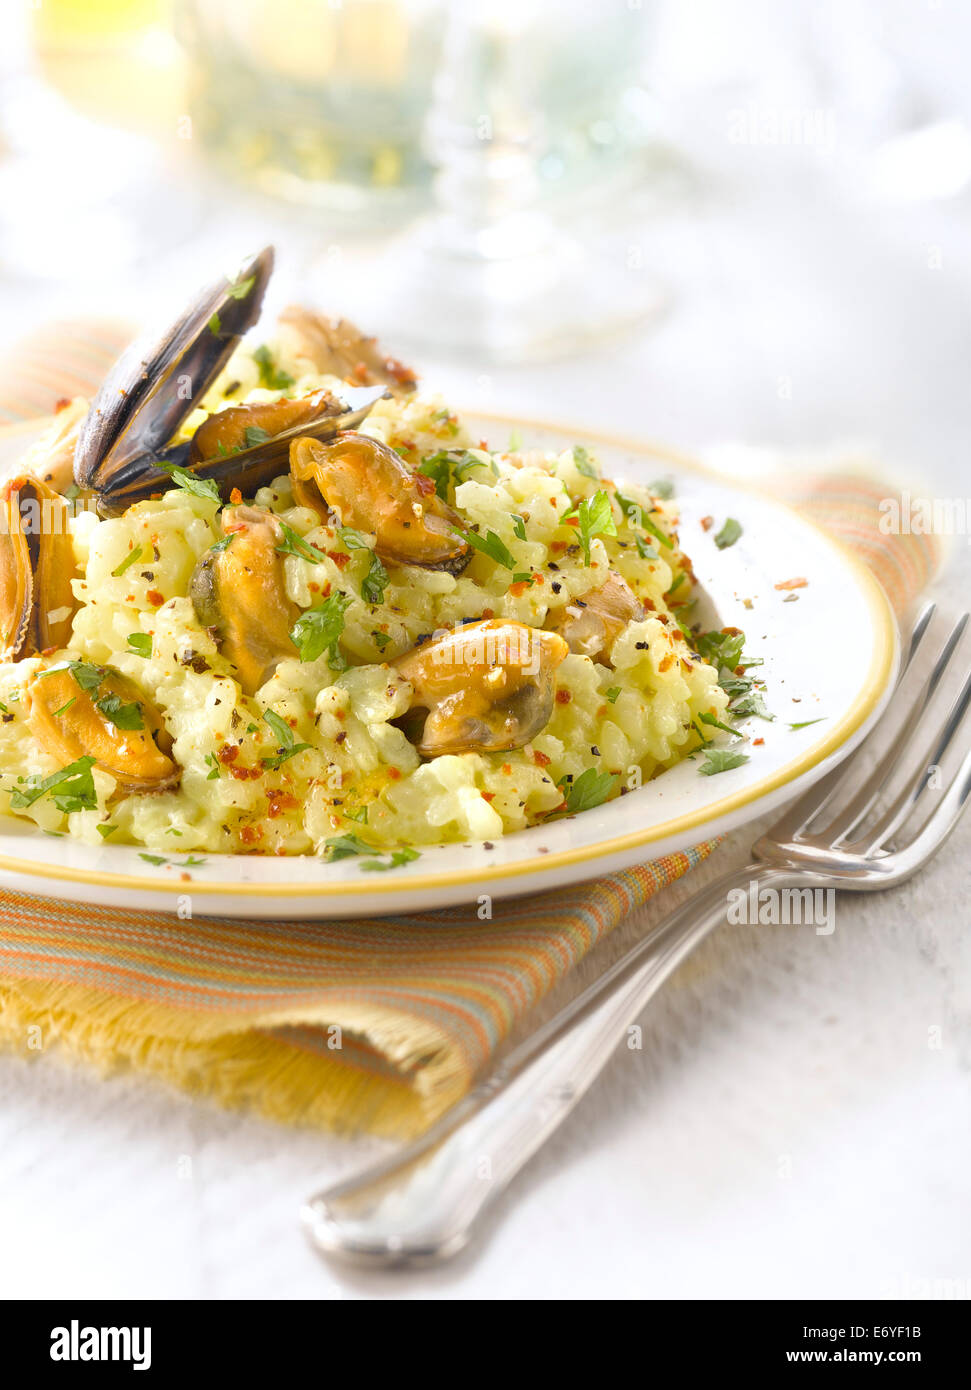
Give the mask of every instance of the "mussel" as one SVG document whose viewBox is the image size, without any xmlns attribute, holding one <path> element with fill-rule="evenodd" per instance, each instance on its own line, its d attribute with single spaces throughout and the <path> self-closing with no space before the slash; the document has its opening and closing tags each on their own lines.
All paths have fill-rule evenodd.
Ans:
<svg viewBox="0 0 971 1390">
<path fill-rule="evenodd" d="M 286 469 L 291 439 L 301 434 L 328 438 L 361 422 L 386 389 L 381 386 L 344 394 L 349 400 L 342 402 L 324 392 L 315 393 L 313 406 L 280 405 L 273 418 L 283 427 L 272 433 L 253 418 L 242 428 L 242 448 L 217 448 L 225 430 L 232 432 L 239 417 L 221 422 L 218 412 L 200 427 L 217 447 L 210 457 L 205 442 L 170 443 L 182 424 L 205 394 L 245 332 L 256 322 L 273 263 L 273 247 L 268 247 L 243 266 L 236 278 L 211 285 L 160 339 L 151 344 L 135 343 L 115 364 L 93 402 L 78 437 L 74 462 L 75 483 L 98 493 L 100 510 L 107 515 L 122 514 L 132 503 L 171 487 L 170 467 L 181 466 L 217 483 L 224 500 L 235 487 L 249 496 Z"/>
<path fill-rule="evenodd" d="M 382 350 L 375 338 L 363 335 L 348 319 L 333 319 L 298 306 L 290 306 L 279 316 L 280 336 L 295 355 L 309 360 L 320 374 L 334 376 L 350 384 L 368 387 L 382 382 L 398 394 L 414 391 L 417 383 L 415 372 Z"/>
<path fill-rule="evenodd" d="M 180 769 L 171 756 L 172 742 L 157 708 L 133 682 L 113 668 L 78 662 L 63 662 L 39 668 L 26 684 L 23 699 L 28 724 L 36 740 L 65 766 L 84 756 L 94 756 L 96 765 L 111 775 L 124 792 L 155 792 L 175 787 L 180 779 Z"/>
<path fill-rule="evenodd" d="M 296 648 L 288 634 L 300 611 L 286 594 L 283 560 L 277 548 L 283 536 L 279 523 L 271 512 L 248 505 L 224 508 L 220 518 L 226 540 L 203 554 L 192 575 L 189 592 L 199 621 L 214 632 L 222 654 L 235 666 L 239 683 L 245 694 L 253 694 L 270 676 L 281 659 L 296 656 Z"/>
<path fill-rule="evenodd" d="M 205 462 L 238 455 L 260 443 L 267 443 L 275 437 L 298 428 L 305 430 L 318 420 L 338 416 L 345 410 L 343 403 L 327 391 L 322 389 L 304 397 L 234 406 L 215 412 L 196 430 L 190 442 L 187 464 L 190 468 Z M 289 453 L 289 439 L 282 450 L 280 461 L 285 472 Z"/>
<path fill-rule="evenodd" d="M 567 642 L 572 653 L 586 656 L 603 664 L 609 664 L 609 654 L 614 642 L 630 621 L 639 620 L 645 616 L 643 606 L 621 575 L 611 569 L 605 583 L 600 587 L 551 614 L 547 623 L 548 629 L 559 633 Z"/>
<path fill-rule="evenodd" d="M 456 530 L 460 522 L 458 514 L 436 494 L 433 480 L 410 469 L 392 448 L 360 432 L 345 430 L 328 444 L 311 438 L 301 438 L 292 445 L 290 459 L 295 498 L 303 505 L 314 507 L 323 517 L 333 509 L 344 526 L 374 534 L 376 554 L 388 562 L 461 573 L 471 558 L 473 548 Z"/>
<path fill-rule="evenodd" d="M 568 653 L 567 644 L 559 635 L 517 623 L 494 619 L 470 623 L 403 655 L 393 665 L 413 689 L 412 707 L 402 724 L 424 758 L 447 754 L 506 751 L 521 747 L 545 728 L 553 711 L 556 670 Z"/>
<path fill-rule="evenodd" d="M 71 633 L 73 617 L 77 607 L 71 583 L 77 572 L 72 539 L 68 527 L 69 508 L 65 501 L 45 483 L 30 474 L 22 474 L 6 482 L 0 492 L 0 659 L 11 660 L 65 645 Z"/>
</svg>

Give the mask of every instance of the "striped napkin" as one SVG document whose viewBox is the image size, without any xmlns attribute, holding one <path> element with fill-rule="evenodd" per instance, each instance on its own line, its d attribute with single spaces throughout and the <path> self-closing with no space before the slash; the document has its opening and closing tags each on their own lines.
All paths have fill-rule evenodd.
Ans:
<svg viewBox="0 0 971 1390">
<path fill-rule="evenodd" d="M 39 1037 L 104 1070 L 127 1065 L 225 1105 L 246 1107 L 279 1121 L 412 1137 L 461 1097 L 527 1011 L 624 917 L 709 855 L 710 842 L 592 882 L 503 903 L 495 921 L 480 922 L 465 908 L 412 916 L 317 923 L 196 918 L 186 923 L 162 913 L 79 906 L 0 888 L 0 1043 L 31 1056 Z M 853 476 L 803 477 L 772 482 L 776 491 L 864 555 L 901 615 L 932 575 L 938 559 L 930 537 L 885 537 L 877 530 L 878 503 L 888 490 L 876 480 Z M 118 323 L 62 322 L 32 335 L 0 369 L 0 425 L 14 426 L 49 413 L 57 401 L 91 393 L 129 335 Z"/>
</svg>

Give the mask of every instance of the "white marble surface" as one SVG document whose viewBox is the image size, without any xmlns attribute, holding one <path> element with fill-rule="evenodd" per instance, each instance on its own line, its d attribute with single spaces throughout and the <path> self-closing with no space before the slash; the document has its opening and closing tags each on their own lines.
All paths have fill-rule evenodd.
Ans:
<svg viewBox="0 0 971 1390">
<path fill-rule="evenodd" d="M 220 1113 L 127 1076 L 101 1080 L 50 1058 L 0 1058 L 0 1291 L 6 1295 L 318 1298 L 466 1298 L 881 1295 L 922 1290 L 924 1281 L 951 1280 L 971 1289 L 968 1067 L 970 826 L 968 818 L 928 872 L 888 896 L 840 899 L 837 931 L 829 938 L 791 927 L 736 928 L 713 938 L 644 1018 L 644 1051 L 619 1053 L 592 1094 L 501 1203 L 485 1242 L 441 1271 L 369 1278 L 328 1268 L 305 1247 L 297 1225 L 298 1203 L 322 1180 L 353 1169 L 374 1149 Z M 578 360 L 518 371 L 425 364 L 453 398 L 534 414 L 582 418 L 692 448 L 730 439 L 788 448 L 861 442 L 941 496 L 970 495 L 966 448 L 971 423 L 968 201 L 879 206 L 779 151 L 732 151 L 735 169 L 692 215 L 646 214 L 634 236 L 675 289 L 673 311 L 651 331 Z M 623 929 L 563 988 L 562 998 L 688 888 L 684 884 Z M 5 327 L 64 305 L 49 292 L 7 288 Z M 688 885 L 743 860 L 751 836 L 737 836 Z M 969 589 L 966 537 L 945 591 L 958 603 Z M 142 296 L 162 291 L 154 276 Z"/>
</svg>

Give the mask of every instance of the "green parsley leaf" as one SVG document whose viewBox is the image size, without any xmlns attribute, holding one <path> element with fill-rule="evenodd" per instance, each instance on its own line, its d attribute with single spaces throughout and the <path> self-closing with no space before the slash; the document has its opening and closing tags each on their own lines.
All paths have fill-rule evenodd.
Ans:
<svg viewBox="0 0 971 1390">
<path fill-rule="evenodd" d="M 10 792 L 10 807 L 14 810 L 28 807 L 50 792 L 57 808 L 66 814 L 86 809 L 96 809 L 97 797 L 91 770 L 96 760 L 93 756 L 86 755 L 60 770 L 44 778 L 37 774 L 18 780 L 19 785 Z"/>
<path fill-rule="evenodd" d="M 606 491 L 600 490 L 591 498 L 582 500 L 579 504 L 577 510 L 580 537 L 587 567 L 591 562 L 591 543 L 594 537 L 600 535 L 616 536 L 617 532 L 612 510 L 610 496 Z"/>
<path fill-rule="evenodd" d="M 209 547 L 210 553 L 220 553 L 228 549 L 235 537 L 236 532 L 230 532 L 219 540 L 215 542 Z"/>
<path fill-rule="evenodd" d="M 142 852 L 138 855 L 142 860 L 155 866 L 164 866 L 169 862 L 165 857 Z"/>
<path fill-rule="evenodd" d="M 607 690 L 604 697 L 612 704 L 615 703 L 621 692 L 621 687 L 615 686 Z"/>
<path fill-rule="evenodd" d="M 667 592 L 666 597 L 676 592 L 679 587 L 686 581 L 686 575 L 684 571 L 682 571 L 677 576 Z"/>
<path fill-rule="evenodd" d="M 98 833 L 105 839 L 106 839 L 119 828 L 116 824 L 99 823 L 96 827 Z"/>
<path fill-rule="evenodd" d="M 392 641 L 391 637 L 385 633 L 376 631 L 371 634 L 375 643 L 382 652 L 386 646 Z"/>
<path fill-rule="evenodd" d="M 734 736 L 738 736 L 739 731 L 721 722 L 714 716 L 706 712 L 700 712 L 698 718 L 705 724 L 719 729 Z"/>
<path fill-rule="evenodd" d="M 389 582 L 389 576 L 384 566 L 376 553 L 371 552 L 369 570 L 361 584 L 361 595 L 364 601 L 372 605 L 378 605 L 383 602 L 386 588 Z"/>
<path fill-rule="evenodd" d="M 277 519 L 282 535 L 282 542 L 275 547 L 277 553 L 290 554 L 316 564 L 322 562 L 327 558 L 323 552 L 308 542 L 297 532 L 286 523 Z"/>
<path fill-rule="evenodd" d="M 674 486 L 670 479 L 658 479 L 648 485 L 648 490 L 655 496 L 667 501 L 674 496 Z"/>
<path fill-rule="evenodd" d="M 133 633 L 128 636 L 127 641 L 128 646 L 133 653 L 145 658 L 151 657 L 153 644 L 153 640 L 151 634 L 143 633 Z"/>
<path fill-rule="evenodd" d="M 485 537 L 474 531 L 465 531 L 454 525 L 451 529 L 465 540 L 477 550 L 486 555 L 496 563 L 501 565 L 511 571 L 515 571 L 516 563 L 510 552 L 500 537 L 494 531 L 488 530 Z"/>
<path fill-rule="evenodd" d="M 376 847 L 367 843 L 352 833 L 327 839 L 324 845 L 326 859 L 333 861 L 359 855 L 373 855 L 376 851 Z"/>
<path fill-rule="evenodd" d="M 588 450 L 581 446 L 574 446 L 572 451 L 574 465 L 579 473 L 588 478 L 599 481 L 600 475 L 591 460 Z"/>
<path fill-rule="evenodd" d="M 96 702 L 96 706 L 103 715 L 119 730 L 140 730 L 145 728 L 140 705 L 136 702 L 124 703 L 118 694 L 110 693 Z"/>
<path fill-rule="evenodd" d="M 598 773 L 595 768 L 588 768 L 577 778 L 571 782 L 564 780 L 558 784 L 564 795 L 566 812 L 573 814 L 598 806 L 608 799 L 619 779 L 619 773 Z"/>
<path fill-rule="evenodd" d="M 77 697 L 75 696 L 69 699 L 66 703 L 57 710 L 53 712 L 53 717 L 58 717 L 69 709 L 76 701 Z"/>
<path fill-rule="evenodd" d="M 743 533 L 743 529 L 741 525 L 736 519 L 729 517 L 714 538 L 715 545 L 720 549 L 724 549 L 734 545 Z"/>
<path fill-rule="evenodd" d="M 219 335 L 221 331 L 221 320 L 218 312 L 214 312 L 208 321 L 208 328 L 213 335 Z"/>
<path fill-rule="evenodd" d="M 525 518 L 519 514 L 513 513 L 511 515 L 514 531 L 518 539 L 526 542 L 527 538 L 525 527 Z"/>
<path fill-rule="evenodd" d="M 97 688 L 101 683 L 106 673 L 104 668 L 88 663 L 80 661 L 69 661 L 68 666 L 76 682 L 82 690 L 89 692 Z M 58 666 L 50 669 L 50 673 L 63 668 Z"/>
<path fill-rule="evenodd" d="M 218 780 L 221 776 L 221 769 L 218 761 L 213 754 L 206 754 L 204 760 L 211 769 L 207 776 L 206 780 Z"/>
<path fill-rule="evenodd" d="M 141 546 L 135 546 L 134 548 L 116 568 L 111 571 L 112 577 L 119 577 L 132 565 L 140 558 L 143 552 Z"/>
<path fill-rule="evenodd" d="M 336 590 L 321 603 L 303 612 L 290 630 L 290 638 L 299 651 L 302 663 L 317 660 L 326 650 L 331 668 L 335 670 L 346 669 L 346 659 L 339 650 L 339 639 L 344 630 L 345 612 L 352 600 Z"/>
<path fill-rule="evenodd" d="M 249 449 L 265 442 L 271 438 L 270 433 L 264 429 L 258 426 L 247 426 L 244 432 L 244 448 Z"/>
<path fill-rule="evenodd" d="M 345 818 L 358 823 L 367 824 L 368 818 L 368 809 L 366 805 L 353 810 L 345 810 L 343 813 Z"/>
<path fill-rule="evenodd" d="M 442 500 L 447 502 L 449 498 L 449 490 L 451 479 L 451 471 L 448 454 L 444 452 L 438 452 L 422 462 L 417 471 L 422 474 L 433 479 L 437 496 Z"/>
<path fill-rule="evenodd" d="M 263 719 L 275 734 L 279 743 L 279 751 L 276 755 L 260 759 L 263 765 L 270 768 L 278 768 L 290 758 L 311 747 L 306 743 L 295 743 L 293 733 L 288 724 L 274 711 L 268 708 L 263 713 Z"/>
<path fill-rule="evenodd" d="M 191 471 L 170 463 L 160 462 L 156 465 L 170 476 L 174 485 L 194 496 L 219 503 L 221 499 L 216 483 L 212 480 L 199 477 Z"/>
<path fill-rule="evenodd" d="M 392 851 L 388 862 L 382 859 L 370 858 L 363 861 L 360 866 L 362 871 L 387 871 L 420 858 L 419 851 L 406 847 Z"/>
<path fill-rule="evenodd" d="M 700 774 L 708 776 L 715 775 L 740 766 L 750 761 L 748 755 L 723 749 L 707 748 L 705 755 L 705 760 L 699 767 Z"/>
<path fill-rule="evenodd" d="M 274 363 L 268 347 L 264 345 L 255 350 L 253 356 L 259 368 L 260 383 L 265 389 L 286 391 L 295 384 L 294 378 L 277 367 Z"/>
<path fill-rule="evenodd" d="M 642 537 L 635 533 L 634 540 L 640 558 L 650 560 L 657 560 L 661 557 L 655 547 L 644 541 Z"/>
<path fill-rule="evenodd" d="M 795 731 L 816 724 L 814 723 L 823 722 L 828 716 L 823 716 L 815 719 L 794 723 L 790 723 L 786 726 L 791 730 Z"/>
<path fill-rule="evenodd" d="M 238 301 L 244 299 L 251 291 L 255 282 L 255 275 L 240 281 L 230 284 L 226 292 L 229 297 Z"/>
</svg>

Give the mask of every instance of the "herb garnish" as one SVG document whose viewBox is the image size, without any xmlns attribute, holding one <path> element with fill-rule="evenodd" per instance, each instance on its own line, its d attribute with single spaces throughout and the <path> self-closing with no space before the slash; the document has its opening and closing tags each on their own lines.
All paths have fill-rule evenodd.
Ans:
<svg viewBox="0 0 971 1390">
<path fill-rule="evenodd" d="M 714 542 L 718 549 L 724 549 L 734 545 L 743 533 L 743 529 L 741 525 L 736 519 L 729 517 L 715 536 Z"/>
<path fill-rule="evenodd" d="M 97 797 L 91 770 L 97 760 L 93 756 L 85 755 L 62 769 L 44 778 L 37 774 L 17 779 L 19 785 L 10 792 L 10 809 L 23 809 L 32 805 L 46 794 L 51 793 L 55 806 L 65 814 L 97 807 Z"/>
<path fill-rule="evenodd" d="M 170 476 L 174 485 L 194 496 L 219 503 L 220 497 L 217 485 L 213 480 L 201 478 L 189 470 L 170 463 L 160 462 L 156 465 Z"/>
<path fill-rule="evenodd" d="M 142 556 L 142 547 L 136 545 L 134 548 L 116 568 L 111 571 L 112 577 L 119 577 Z"/>
<path fill-rule="evenodd" d="M 265 767 L 276 769 L 290 758 L 312 746 L 306 743 L 295 743 L 293 732 L 284 720 L 270 708 L 263 711 L 263 718 L 279 740 L 279 750 L 276 755 L 260 758 Z"/>
<path fill-rule="evenodd" d="M 144 726 L 140 705 L 136 702 L 124 703 L 119 695 L 113 693 L 109 693 L 96 702 L 96 707 L 118 730 L 142 730 Z"/>
<path fill-rule="evenodd" d="M 328 596 L 321 604 L 304 611 L 290 630 L 290 639 L 299 650 L 301 662 L 316 661 L 326 650 L 331 670 L 344 671 L 348 663 L 339 649 L 339 639 L 344 630 L 345 612 L 352 600 L 338 591 Z"/>
<path fill-rule="evenodd" d="M 128 635 L 127 642 L 128 646 L 133 653 L 145 658 L 151 657 L 153 641 L 151 634 L 143 633 L 133 633 Z"/>
<path fill-rule="evenodd" d="M 619 774 L 610 772 L 598 773 L 595 768 L 588 768 L 577 778 L 571 782 L 564 779 L 558 785 L 564 796 L 565 809 L 567 813 L 574 814 L 600 805 L 608 799 L 619 779 Z"/>
<path fill-rule="evenodd" d="M 705 761 L 699 768 L 699 772 L 703 775 L 715 775 L 742 765 L 749 761 L 749 755 L 724 749 L 708 748 L 705 754 Z"/>
<path fill-rule="evenodd" d="M 284 391 L 295 384 L 294 378 L 277 367 L 272 358 L 269 349 L 266 345 L 262 345 L 252 354 L 258 366 L 261 386 L 267 389 Z"/>
<path fill-rule="evenodd" d="M 277 553 L 294 555 L 314 563 L 320 563 L 327 558 L 325 554 L 306 540 L 284 521 L 278 521 L 282 535 L 282 542 L 275 547 Z"/>
</svg>

